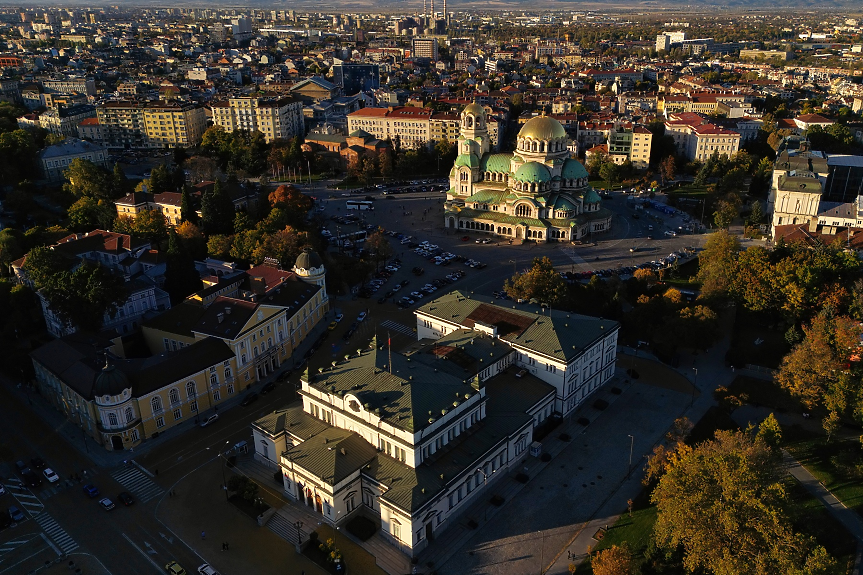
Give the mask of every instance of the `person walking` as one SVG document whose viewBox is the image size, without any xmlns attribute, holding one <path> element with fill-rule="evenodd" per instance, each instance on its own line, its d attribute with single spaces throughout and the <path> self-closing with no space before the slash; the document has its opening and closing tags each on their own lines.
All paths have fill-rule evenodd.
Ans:
<svg viewBox="0 0 863 575">
<path fill-rule="evenodd" d="M 205 531 L 202 531 L 201 534 L 201 539 L 204 540 L 206 536 L 206 535 Z"/>
</svg>

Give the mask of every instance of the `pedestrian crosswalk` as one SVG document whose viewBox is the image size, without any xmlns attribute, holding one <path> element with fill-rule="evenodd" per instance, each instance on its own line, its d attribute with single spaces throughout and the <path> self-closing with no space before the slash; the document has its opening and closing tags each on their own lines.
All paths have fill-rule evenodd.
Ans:
<svg viewBox="0 0 863 575">
<path fill-rule="evenodd" d="M 380 323 L 380 326 L 385 329 L 395 331 L 411 337 L 415 337 L 415 333 L 413 329 L 400 323 L 391 320 L 387 320 Z"/>
<path fill-rule="evenodd" d="M 19 537 L 12 540 L 0 543 L 0 557 L 5 554 L 15 550 L 17 548 L 27 543 L 35 537 L 39 535 L 32 534 L 25 536 Z"/>
<path fill-rule="evenodd" d="M 8 483 L 4 484 L 7 489 L 16 499 L 24 511 L 28 512 L 31 516 L 35 516 L 42 512 L 44 506 L 38 497 L 37 497 L 25 486 L 19 481 L 11 478 Z"/>
<path fill-rule="evenodd" d="M 48 513 L 41 513 L 35 517 L 36 521 L 42 528 L 51 540 L 59 547 L 62 552 L 67 554 L 78 548 L 78 545 Z"/>
<path fill-rule="evenodd" d="M 146 475 L 140 469 L 133 467 L 124 467 L 113 472 L 111 476 L 135 497 L 139 501 L 144 503 L 164 493 L 164 490 L 156 484 Z"/>
</svg>

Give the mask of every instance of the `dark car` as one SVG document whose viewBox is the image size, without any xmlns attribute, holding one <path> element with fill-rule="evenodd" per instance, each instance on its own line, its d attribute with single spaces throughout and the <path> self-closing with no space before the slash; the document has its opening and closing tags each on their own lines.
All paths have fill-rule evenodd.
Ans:
<svg viewBox="0 0 863 575">
<path fill-rule="evenodd" d="M 42 482 L 41 478 L 34 472 L 30 469 L 26 469 L 21 475 L 23 482 L 29 487 L 38 487 Z"/>
<path fill-rule="evenodd" d="M 97 497 L 100 493 L 97 487 L 91 484 L 86 484 L 83 488 L 84 493 L 89 497 L 93 498 Z"/>
<path fill-rule="evenodd" d="M 9 515 L 0 513 L 0 531 L 1 531 L 13 525 L 13 521 Z"/>
<path fill-rule="evenodd" d="M 258 393 L 252 392 L 246 395 L 239 405 L 243 406 L 247 406 L 256 401 L 259 397 Z"/>
<path fill-rule="evenodd" d="M 38 470 L 42 470 L 47 467 L 47 465 L 42 459 L 37 457 L 38 458 L 35 458 L 31 459 L 31 465 L 33 469 Z"/>
<path fill-rule="evenodd" d="M 118 500 L 126 506 L 130 506 L 134 503 L 134 499 L 129 493 L 125 492 L 121 492 L 118 496 Z"/>
<path fill-rule="evenodd" d="M 277 381 L 281 382 L 287 380 L 292 374 L 292 369 L 288 369 L 282 373 L 277 377 Z"/>
<path fill-rule="evenodd" d="M 15 506 L 10 506 L 8 509 L 9 516 L 13 522 L 18 523 L 25 520 L 25 516 L 19 508 Z"/>
<path fill-rule="evenodd" d="M 17 472 L 20 474 L 27 470 L 28 466 L 24 463 L 25 462 L 20 460 L 15 462 L 15 464 Z"/>
<path fill-rule="evenodd" d="M 260 391 L 261 394 L 266 394 L 275 389 L 275 383 L 271 381 L 263 385 Z"/>
</svg>

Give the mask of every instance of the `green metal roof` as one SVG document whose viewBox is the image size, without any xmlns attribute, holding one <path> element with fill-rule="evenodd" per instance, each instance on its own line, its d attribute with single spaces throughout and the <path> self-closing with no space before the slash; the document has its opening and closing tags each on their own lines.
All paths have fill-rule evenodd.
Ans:
<svg viewBox="0 0 863 575">
<path fill-rule="evenodd" d="M 492 203 L 496 204 L 501 202 L 503 197 L 508 193 L 506 190 L 495 190 L 483 189 L 463 200 L 467 203 Z"/>
<path fill-rule="evenodd" d="M 593 188 L 591 188 L 583 195 L 583 202 L 586 204 L 601 203 L 601 198 Z"/>
<path fill-rule="evenodd" d="M 510 164 L 513 154 L 511 153 L 500 153 L 498 154 L 490 154 L 484 155 L 481 161 L 481 170 L 496 173 L 509 173 L 510 169 Z"/>
<path fill-rule="evenodd" d="M 538 162 L 528 162 L 519 167 L 513 176 L 516 181 L 532 183 L 537 182 L 547 182 L 551 180 L 551 174 L 546 166 Z"/>
<path fill-rule="evenodd" d="M 569 157 L 564 163 L 561 174 L 562 179 L 573 179 L 588 178 L 588 173 L 584 166 L 577 160 Z"/>
<path fill-rule="evenodd" d="M 479 167 L 479 161 L 475 154 L 461 154 L 456 158 L 455 162 L 455 166 L 467 166 L 471 168 L 475 168 Z"/>
</svg>

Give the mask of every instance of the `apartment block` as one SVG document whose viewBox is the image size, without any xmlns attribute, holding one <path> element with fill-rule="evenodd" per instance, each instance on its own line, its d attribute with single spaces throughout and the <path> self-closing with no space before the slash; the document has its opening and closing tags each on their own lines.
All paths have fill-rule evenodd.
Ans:
<svg viewBox="0 0 863 575">
<path fill-rule="evenodd" d="M 212 117 L 214 125 L 221 127 L 230 132 L 237 130 L 260 131 L 268 143 L 278 139 L 287 139 L 304 135 L 304 124 L 302 102 L 291 97 L 269 98 L 240 97 L 212 105 Z"/>
<path fill-rule="evenodd" d="M 652 133 L 643 126 L 633 126 L 629 127 L 618 127 L 611 130 L 607 140 L 609 157 L 617 164 L 623 164 L 628 159 L 636 169 L 645 169 L 649 166 L 652 138 Z"/>
<path fill-rule="evenodd" d="M 723 128 L 709 122 L 704 118 L 694 113 L 682 113 L 680 114 L 670 114 L 665 122 L 666 134 L 674 139 L 678 154 L 685 156 L 690 160 L 706 161 L 713 153 L 731 156 L 738 151 L 741 138 L 741 133 Z"/>
<path fill-rule="evenodd" d="M 200 143 L 205 127 L 206 118 L 204 109 L 193 105 L 174 102 L 151 103 L 144 111 L 144 122 L 146 134 L 150 147 L 157 148 L 170 148 L 194 146 Z"/>
</svg>

